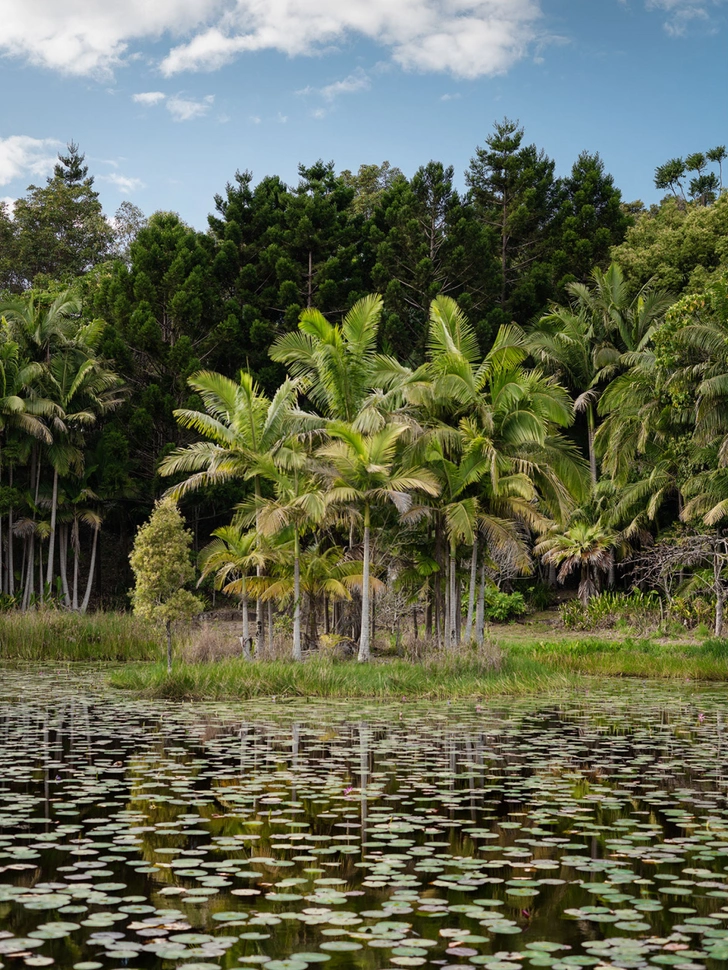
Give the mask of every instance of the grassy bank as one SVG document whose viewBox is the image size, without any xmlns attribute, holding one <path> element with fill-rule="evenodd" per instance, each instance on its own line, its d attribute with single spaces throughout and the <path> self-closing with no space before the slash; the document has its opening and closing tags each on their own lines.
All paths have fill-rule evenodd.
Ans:
<svg viewBox="0 0 728 970">
<path fill-rule="evenodd" d="M 130 614 L 116 613 L 97 613 L 82 615 L 49 609 L 25 614 L 15 613 L 0 614 L 0 659 L 14 661 L 76 662 L 81 661 L 146 661 L 158 658 L 161 652 L 159 632 Z"/>
<path fill-rule="evenodd" d="M 162 664 L 127 666 L 111 674 L 111 685 L 147 696 L 176 700 L 232 700 L 259 697 L 308 697 L 443 700 L 529 694 L 577 683 L 579 675 L 728 682 L 728 642 L 711 640 L 704 644 L 665 643 L 648 640 L 606 640 L 584 638 L 544 641 L 520 639 L 504 645 L 497 665 L 469 657 L 466 651 L 457 656 L 416 663 L 399 659 L 381 660 L 368 665 L 314 658 L 298 664 L 285 660 L 248 662 L 233 657 L 213 662 L 176 664 L 170 676 Z"/>
<path fill-rule="evenodd" d="M 179 664 L 174 666 L 170 676 L 163 664 L 128 666 L 112 673 L 111 682 L 114 687 L 132 690 L 144 695 L 174 700 L 232 700 L 262 697 L 371 698 L 384 700 L 413 699 L 441 700 L 530 693 L 566 685 L 568 681 L 566 674 L 549 672 L 526 660 L 519 661 L 511 670 L 508 664 L 498 670 L 478 662 L 431 661 L 424 663 L 414 663 L 403 660 L 386 660 L 364 665 L 351 661 L 335 661 L 312 658 L 303 663 L 279 660 L 248 662 L 236 658 L 210 663 Z"/>
</svg>

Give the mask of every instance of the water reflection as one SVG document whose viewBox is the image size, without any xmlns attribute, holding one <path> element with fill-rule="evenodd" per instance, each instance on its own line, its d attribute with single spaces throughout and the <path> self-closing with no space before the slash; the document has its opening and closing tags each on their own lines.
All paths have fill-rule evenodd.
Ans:
<svg viewBox="0 0 728 970">
<path fill-rule="evenodd" d="M 728 915 L 725 708 L 721 691 L 626 684 L 597 685 L 589 691 L 495 705 L 331 704 L 159 705 L 104 691 L 92 674 L 76 677 L 40 670 L 5 673 L 0 722 L 0 953 L 30 966 L 205 968 L 258 964 L 272 970 L 300 970 L 325 961 L 330 967 L 485 966 L 491 970 L 517 970 L 522 966 L 674 967 L 695 970 L 728 958 Z"/>
</svg>

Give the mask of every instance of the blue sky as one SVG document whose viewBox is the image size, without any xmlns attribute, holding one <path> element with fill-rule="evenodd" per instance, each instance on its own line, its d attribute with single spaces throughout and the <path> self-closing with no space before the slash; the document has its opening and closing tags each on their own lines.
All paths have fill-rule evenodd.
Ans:
<svg viewBox="0 0 728 970">
<path fill-rule="evenodd" d="M 654 201 L 653 168 L 667 159 L 728 142 L 725 100 L 728 78 L 728 0 L 68 0 L 5 0 L 0 38 L 0 198 L 14 199 L 50 172 L 57 150 L 72 139 L 81 144 L 109 215 L 127 197 L 148 214 L 157 209 L 172 209 L 197 228 L 204 228 L 215 196 L 240 168 L 252 170 L 255 179 L 274 173 L 295 184 L 297 163 L 334 159 L 338 170 L 388 160 L 409 175 L 432 158 L 454 165 L 458 185 L 476 145 L 482 144 L 497 117 L 519 118 L 531 140 L 555 159 L 558 173 L 566 173 L 580 150 L 599 151 L 626 200 Z"/>
</svg>

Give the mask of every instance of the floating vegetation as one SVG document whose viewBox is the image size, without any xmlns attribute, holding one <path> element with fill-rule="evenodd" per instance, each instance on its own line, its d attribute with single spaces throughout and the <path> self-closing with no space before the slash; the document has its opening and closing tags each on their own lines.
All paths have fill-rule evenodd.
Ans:
<svg viewBox="0 0 728 970">
<path fill-rule="evenodd" d="M 247 703 L 243 706 L 162 704 L 107 691 L 89 674 L 60 675 L 45 671 L 4 672 L 0 720 L 0 965 L 85 970 L 208 970 L 248 966 L 277 970 L 421 967 L 484 967 L 488 970 L 673 967 L 677 970 L 710 970 L 728 959 L 728 719 L 720 689 L 670 689 L 636 682 L 479 705 Z"/>
</svg>

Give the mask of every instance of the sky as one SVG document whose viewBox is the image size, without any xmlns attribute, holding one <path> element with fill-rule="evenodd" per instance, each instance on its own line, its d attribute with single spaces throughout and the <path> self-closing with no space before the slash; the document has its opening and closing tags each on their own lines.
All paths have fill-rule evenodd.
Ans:
<svg viewBox="0 0 728 970">
<path fill-rule="evenodd" d="M 57 152 L 72 139 L 79 144 L 109 216 L 127 198 L 144 211 L 173 210 L 193 226 L 204 230 L 215 199 L 238 170 L 250 170 L 255 181 L 273 173 L 295 186 L 298 164 L 333 160 L 338 171 L 387 160 L 409 176 L 432 158 L 454 166 L 458 186 L 476 147 L 483 144 L 497 118 L 517 118 L 531 141 L 555 160 L 557 174 L 566 175 L 580 151 L 599 152 L 626 200 L 657 201 L 653 169 L 668 159 L 728 143 L 728 0 L 62 0 L 0 0 L 0 199 L 13 200 L 51 173 Z"/>
</svg>

